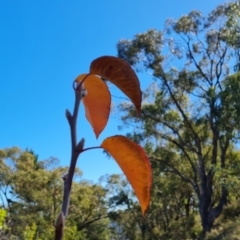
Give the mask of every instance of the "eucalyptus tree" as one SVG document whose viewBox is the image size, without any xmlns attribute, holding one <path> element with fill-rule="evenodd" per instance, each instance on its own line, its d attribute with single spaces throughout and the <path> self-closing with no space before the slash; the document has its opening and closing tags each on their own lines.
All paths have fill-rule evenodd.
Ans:
<svg viewBox="0 0 240 240">
<path fill-rule="evenodd" d="M 165 28 L 161 31 L 153 29 L 136 35 L 130 40 L 124 39 L 119 41 L 117 45 L 118 51 L 118 56 L 124 59 L 139 71 L 147 71 L 153 78 L 153 83 L 144 94 L 144 105 L 142 109 L 142 118 L 138 119 L 130 104 L 125 102 L 120 107 L 123 123 L 132 125 L 134 123 L 135 128 L 129 137 L 144 145 L 150 159 L 156 168 L 162 169 L 160 176 L 168 176 L 170 182 L 174 174 L 191 189 L 184 192 L 183 198 L 187 199 L 190 195 L 189 201 L 193 203 L 191 207 L 193 211 L 197 206 L 201 218 L 202 236 L 212 229 L 216 218 L 221 214 L 231 194 L 235 192 L 232 187 L 239 182 L 237 176 L 239 163 L 237 147 L 239 143 L 239 128 L 240 116 L 238 100 L 240 89 L 240 75 L 235 72 L 239 63 L 238 49 L 239 31 L 239 20 L 240 12 L 239 1 L 228 3 L 218 6 L 205 17 L 200 11 L 192 11 L 176 20 L 170 19 L 166 21 Z"/>
</svg>

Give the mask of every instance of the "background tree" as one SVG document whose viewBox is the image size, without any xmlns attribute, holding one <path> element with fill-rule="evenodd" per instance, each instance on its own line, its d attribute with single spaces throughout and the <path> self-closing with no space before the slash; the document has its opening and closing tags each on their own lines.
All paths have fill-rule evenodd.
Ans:
<svg viewBox="0 0 240 240">
<path fill-rule="evenodd" d="M 46 160 L 36 160 L 36 155 L 31 151 L 22 151 L 17 148 L 10 148 L 8 149 L 0 150 L 0 171 L 1 175 L 0 180 L 1 212 L 1 230 L 2 232 L 1 239 L 33 239 L 52 239 L 54 231 L 54 222 L 61 208 L 63 182 L 61 178 L 66 172 L 67 168 L 58 166 L 58 160 L 54 158 Z M 69 210 L 69 220 L 66 229 L 65 240 L 82 239 L 97 239 L 108 239 L 109 233 L 108 226 L 109 222 L 107 218 L 108 214 L 107 211 L 108 204 L 106 200 L 107 191 L 101 185 L 81 180 L 81 171 L 76 169 L 73 185 L 72 198 L 71 206 Z M 4 215 L 5 217 L 5 226 L 4 223 Z"/>
<path fill-rule="evenodd" d="M 193 209 L 198 206 L 204 237 L 206 232 L 211 230 L 216 219 L 222 213 L 224 206 L 228 203 L 229 195 L 235 194 L 231 188 L 233 181 L 231 177 L 234 170 L 234 164 L 239 164 L 233 157 L 239 141 L 238 131 L 239 113 L 234 92 L 239 92 L 239 75 L 231 76 L 236 69 L 235 65 L 239 60 L 236 52 L 239 35 L 236 31 L 236 18 L 240 13 L 239 2 L 232 2 L 219 6 L 205 17 L 199 11 L 193 11 L 177 20 L 167 20 L 164 31 L 151 30 L 135 36 L 133 40 L 121 40 L 118 44 L 118 56 L 126 60 L 138 70 L 146 70 L 152 74 L 154 78 L 153 90 L 145 93 L 145 103 L 142 110 L 142 119 L 137 119 L 132 107 L 126 103 L 121 105 L 121 110 L 127 113 L 122 118 L 125 124 L 137 124 L 133 133 L 129 135 L 138 142 L 144 145 L 152 162 L 161 169 L 161 174 L 170 178 L 175 175 L 189 186 L 190 190 L 184 189 L 182 198 L 194 202 Z"/>
</svg>

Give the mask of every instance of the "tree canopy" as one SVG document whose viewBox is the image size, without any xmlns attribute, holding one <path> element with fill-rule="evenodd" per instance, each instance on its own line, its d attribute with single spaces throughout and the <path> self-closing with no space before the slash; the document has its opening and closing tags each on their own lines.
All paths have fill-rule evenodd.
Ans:
<svg viewBox="0 0 240 240">
<path fill-rule="evenodd" d="M 0 191 L 1 203 L 0 220 L 1 230 L 1 239 L 53 239 L 54 229 L 54 223 L 61 208 L 62 191 L 63 185 L 62 177 L 66 172 L 67 168 L 58 166 L 59 164 L 57 159 L 52 158 L 45 160 L 36 160 L 36 155 L 28 151 L 22 151 L 17 148 L 10 148 L 8 149 L 0 150 L 0 170 L 1 174 L 0 183 Z M 81 180 L 81 171 L 76 169 L 73 187 L 71 205 L 69 210 L 70 216 L 66 228 L 65 239 L 107 239 L 109 222 L 107 218 L 108 205 L 105 199 L 107 191 L 101 185 Z"/>
<path fill-rule="evenodd" d="M 211 231 L 217 218 L 222 214 L 223 210 L 237 195 L 238 176 L 239 156 L 238 146 L 239 142 L 239 105 L 238 101 L 240 76 L 238 72 L 239 60 L 239 22 L 240 12 L 239 1 L 220 5 L 206 16 L 198 11 L 193 11 L 176 20 L 168 19 L 162 31 L 154 29 L 135 35 L 132 40 L 121 39 L 118 44 L 118 56 L 124 59 L 139 71 L 146 71 L 153 76 L 153 83 L 144 94 L 145 102 L 142 111 L 142 116 L 139 120 L 129 104 L 125 103 L 120 106 L 120 112 L 124 112 L 122 119 L 125 125 L 135 125 L 133 132 L 127 136 L 144 145 L 152 162 L 155 173 L 155 187 L 159 195 L 159 204 L 162 203 L 161 192 L 167 197 L 165 191 L 169 191 L 172 185 L 174 193 L 170 194 L 170 199 L 178 198 L 175 208 L 167 201 L 165 210 L 169 214 L 167 224 L 170 228 L 171 210 L 175 219 L 181 217 L 190 220 L 193 213 L 195 219 L 199 213 L 202 229 L 202 236 Z M 170 184 L 166 189 L 156 182 L 166 178 Z"/>
</svg>

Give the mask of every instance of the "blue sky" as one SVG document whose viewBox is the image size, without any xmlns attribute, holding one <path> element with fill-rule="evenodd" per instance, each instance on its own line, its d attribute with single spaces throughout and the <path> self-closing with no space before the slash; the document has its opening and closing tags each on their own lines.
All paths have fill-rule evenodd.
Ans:
<svg viewBox="0 0 240 240">
<path fill-rule="evenodd" d="M 116 55 L 116 43 L 123 38 L 132 38 L 135 34 L 146 31 L 150 28 L 162 29 L 164 22 L 167 18 L 176 18 L 193 10 L 199 10 L 206 13 L 225 1 L 221 0 L 198 1 L 188 0 L 108 0 L 43 0 L 39 1 L 29 0 L 0 0 L 0 74 L 1 90 L 0 111 L 1 115 L 0 126 L 0 148 L 17 146 L 23 149 L 31 148 L 38 154 L 40 159 L 46 159 L 52 156 L 59 158 L 61 165 L 68 165 L 70 153 L 70 142 L 69 127 L 65 115 L 66 108 L 72 111 L 74 97 L 72 87 L 72 82 L 79 74 L 88 72 L 89 66 L 92 60 L 103 55 Z M 121 171 L 115 162 L 104 155 L 101 150 L 94 150 L 82 154 L 79 159 L 78 166 L 83 171 L 85 179 L 97 181 L 99 177 L 106 174 L 121 173 Z M 78 124 L 78 138 L 85 137 L 87 147 L 99 145 L 105 137 L 117 134 L 124 134 L 124 132 L 119 132 L 117 126 L 121 123 L 116 117 L 111 116 L 107 127 L 97 141 L 90 126 L 84 117 L 84 110 L 81 106 Z M 149 80 L 140 77 L 142 89 L 147 85 Z M 114 95 L 121 96 L 114 87 L 110 87 Z"/>
</svg>

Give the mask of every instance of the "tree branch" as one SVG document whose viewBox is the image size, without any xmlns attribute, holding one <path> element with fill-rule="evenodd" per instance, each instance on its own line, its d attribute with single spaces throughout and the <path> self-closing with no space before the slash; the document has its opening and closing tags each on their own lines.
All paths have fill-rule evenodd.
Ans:
<svg viewBox="0 0 240 240">
<path fill-rule="evenodd" d="M 198 154 L 201 154 L 202 152 L 201 147 L 201 143 L 200 139 L 198 135 L 194 129 L 188 118 L 181 107 L 179 103 L 175 97 L 167 81 L 165 74 L 164 73 L 162 77 L 164 82 L 164 83 L 168 90 L 170 95 L 174 102 L 177 108 L 181 114 L 185 122 L 186 122 L 193 134 L 195 139 L 194 139 L 196 146 L 198 150 Z"/>
<path fill-rule="evenodd" d="M 177 135 L 180 141 L 180 143 L 173 139 L 162 134 L 158 132 L 156 133 L 166 140 L 172 143 L 182 150 L 184 154 L 189 162 L 193 171 L 194 175 L 193 177 L 194 181 L 195 188 L 196 188 L 199 190 L 197 179 L 197 171 L 194 164 L 191 159 L 189 155 L 185 149 L 184 145 L 188 148 L 195 153 L 197 153 L 197 151 L 193 146 L 189 146 L 182 138 L 180 134 L 176 129 L 166 122 L 165 122 L 160 119 L 156 118 L 151 115 L 146 114 L 143 110 L 142 113 L 142 114 L 146 117 L 151 119 L 157 123 L 161 123 L 169 128 L 169 129 L 173 131 L 173 133 Z"/>
<path fill-rule="evenodd" d="M 194 57 L 192 52 L 190 48 L 190 43 L 189 45 L 190 41 L 188 40 L 187 42 L 187 40 L 183 38 L 183 39 L 187 45 L 187 49 L 190 56 L 193 61 L 195 66 L 199 71 L 202 75 L 205 80 L 211 85 L 211 83 L 205 73 L 204 73 Z M 188 37 L 189 39 L 189 36 Z"/>
<path fill-rule="evenodd" d="M 191 185 L 194 189 L 196 193 L 198 196 L 198 197 L 200 196 L 200 192 L 198 187 L 199 186 L 194 183 L 196 182 L 193 182 L 188 178 L 183 175 L 183 174 L 170 164 L 167 162 L 161 159 L 160 159 L 153 157 L 149 157 L 149 159 L 154 161 L 158 161 L 162 163 L 172 169 L 175 173 L 177 175 L 184 181 L 190 184 L 191 184 Z"/>
<path fill-rule="evenodd" d="M 83 224 L 79 226 L 79 230 L 81 230 L 86 227 L 92 223 L 101 219 L 108 218 L 108 215 L 104 216 L 100 216 L 102 215 L 99 216 L 88 221 L 83 223 Z"/>
</svg>

